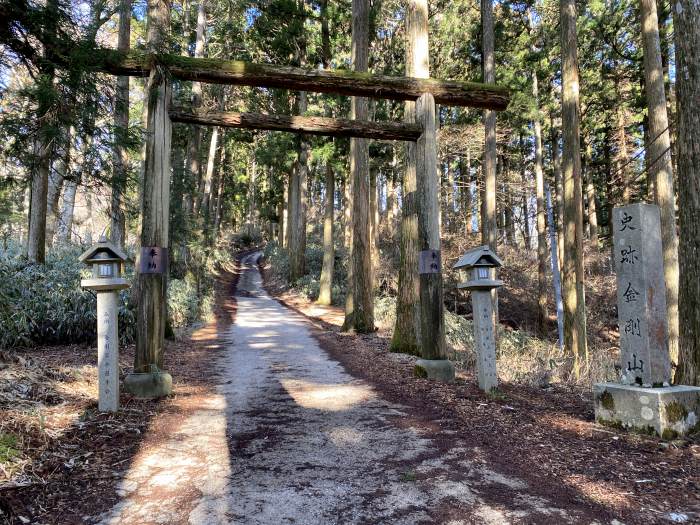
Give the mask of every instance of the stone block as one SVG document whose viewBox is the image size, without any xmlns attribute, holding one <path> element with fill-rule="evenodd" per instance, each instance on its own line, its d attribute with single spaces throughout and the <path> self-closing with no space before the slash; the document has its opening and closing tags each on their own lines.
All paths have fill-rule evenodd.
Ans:
<svg viewBox="0 0 700 525">
<path fill-rule="evenodd" d="M 150 399 L 168 396 L 172 393 L 172 378 L 170 374 L 166 372 L 158 371 L 159 372 L 137 373 L 132 373 L 126 376 L 124 383 L 124 390 L 137 397 Z"/>
<path fill-rule="evenodd" d="M 682 386 L 674 386 L 655 388 L 649 388 L 611 383 L 594 384 L 594 405 L 596 421 L 601 424 L 630 430 L 651 435 L 657 435 L 665 439 L 671 439 L 700 430 L 700 387 Z"/>
<path fill-rule="evenodd" d="M 414 373 L 416 377 L 426 378 L 449 383 L 453 382 L 455 378 L 455 368 L 453 363 L 448 360 L 436 360 L 418 359 L 414 368 Z"/>
</svg>

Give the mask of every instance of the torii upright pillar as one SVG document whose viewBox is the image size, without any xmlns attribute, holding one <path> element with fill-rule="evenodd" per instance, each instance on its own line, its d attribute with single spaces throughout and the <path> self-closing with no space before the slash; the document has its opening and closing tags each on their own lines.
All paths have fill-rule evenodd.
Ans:
<svg viewBox="0 0 700 525">
<path fill-rule="evenodd" d="M 417 375 L 448 382 L 454 381 L 455 371 L 453 363 L 447 359 L 447 353 L 444 324 L 444 307 L 439 214 L 439 187 L 437 163 L 436 110 L 433 94 L 423 93 L 416 102 L 416 120 L 422 127 L 423 133 L 416 143 L 414 160 L 416 164 L 416 175 L 418 203 L 419 279 L 421 321 L 420 334 L 420 349 L 421 357 L 416 366 Z M 410 19 L 408 37 L 412 44 L 413 74 L 420 78 L 429 78 L 428 11 L 428 0 L 411 0 L 407 15 Z"/>
<path fill-rule="evenodd" d="M 159 66 L 151 68 L 146 91 L 147 109 L 147 129 L 141 202 L 141 248 L 137 263 L 137 276 L 136 289 L 138 294 L 136 346 L 134 372 L 125 379 L 124 389 L 139 397 L 154 398 L 170 394 L 172 387 L 171 375 L 162 371 L 167 294 L 169 225 L 171 123 L 169 116 L 170 84 L 166 72 Z M 164 50 L 170 25 L 170 8 L 168 0 L 148 0 L 148 49 L 155 53 Z"/>
</svg>

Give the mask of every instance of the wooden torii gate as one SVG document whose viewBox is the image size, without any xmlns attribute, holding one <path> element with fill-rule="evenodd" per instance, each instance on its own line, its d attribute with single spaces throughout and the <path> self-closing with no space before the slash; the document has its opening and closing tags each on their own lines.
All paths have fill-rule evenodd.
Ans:
<svg viewBox="0 0 700 525">
<path fill-rule="evenodd" d="M 388 140 L 415 141 L 418 188 L 414 197 L 418 205 L 419 238 L 421 253 L 430 255 L 438 261 L 420 272 L 421 339 L 424 359 L 445 360 L 444 313 L 441 270 L 439 264 L 440 245 L 435 116 L 435 104 L 502 110 L 509 104 L 509 90 L 493 85 L 427 78 L 393 77 L 340 70 L 316 70 L 224 60 L 186 57 L 165 53 L 170 19 L 169 0 L 148 0 L 148 53 L 122 52 L 98 48 L 93 55 L 97 70 L 117 75 L 147 76 L 147 125 L 141 209 L 140 259 L 154 256 L 161 258 L 148 268 L 141 261 L 137 273 L 137 340 L 134 373 L 129 376 L 140 386 L 139 394 L 156 396 L 168 393 L 170 379 L 161 374 L 166 310 L 167 268 L 167 248 L 169 241 L 169 213 L 171 126 L 173 122 Z M 349 96 L 416 101 L 415 123 L 375 122 L 319 117 L 265 115 L 248 113 L 206 112 L 170 107 L 172 78 L 181 80 L 339 94 Z M 425 38 L 425 47 L 413 61 L 423 61 L 427 65 L 427 5 L 423 19 L 413 31 L 411 38 Z"/>
</svg>

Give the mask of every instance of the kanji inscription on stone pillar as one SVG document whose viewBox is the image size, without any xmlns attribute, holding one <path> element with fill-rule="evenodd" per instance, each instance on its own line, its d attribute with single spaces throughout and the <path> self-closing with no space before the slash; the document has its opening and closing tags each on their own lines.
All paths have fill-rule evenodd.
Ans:
<svg viewBox="0 0 700 525">
<path fill-rule="evenodd" d="M 613 232 L 615 265 L 617 274 L 617 296 L 620 342 L 622 383 L 646 386 L 664 386 L 670 383 L 671 371 L 668 347 L 668 330 L 659 208 L 652 204 L 637 203 L 613 209 Z"/>
</svg>

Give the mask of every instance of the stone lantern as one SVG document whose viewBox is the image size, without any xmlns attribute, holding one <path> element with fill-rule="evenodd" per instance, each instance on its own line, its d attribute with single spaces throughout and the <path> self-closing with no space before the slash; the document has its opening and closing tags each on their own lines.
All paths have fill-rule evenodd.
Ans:
<svg viewBox="0 0 700 525">
<path fill-rule="evenodd" d="M 487 246 L 481 246 L 464 253 L 453 267 L 459 271 L 462 281 L 457 288 L 471 290 L 473 313 L 475 349 L 477 354 L 478 384 L 481 389 L 488 392 L 497 387 L 498 383 L 496 367 L 496 349 L 494 329 L 494 315 L 491 291 L 502 286 L 503 282 L 494 278 L 495 269 L 502 266 L 502 260 Z"/>
<path fill-rule="evenodd" d="M 99 242 L 80 255 L 80 261 L 91 266 L 92 274 L 90 278 L 81 280 L 81 287 L 96 291 L 97 301 L 98 370 L 98 380 L 99 390 L 98 407 L 100 411 L 117 411 L 119 400 L 119 375 L 118 360 L 119 350 L 118 327 L 118 291 L 130 287 L 129 282 L 123 277 L 124 265 L 127 259 L 126 255 L 118 248 L 108 242 L 105 238 L 101 238 Z"/>
</svg>

